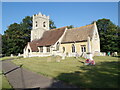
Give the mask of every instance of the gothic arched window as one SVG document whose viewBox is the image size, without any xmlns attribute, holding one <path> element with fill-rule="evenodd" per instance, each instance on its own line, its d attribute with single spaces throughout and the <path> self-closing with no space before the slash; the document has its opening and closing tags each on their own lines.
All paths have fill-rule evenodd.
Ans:
<svg viewBox="0 0 120 90">
<path fill-rule="evenodd" d="M 72 44 L 72 52 L 75 52 L 75 46 L 76 45 Z"/>
<path fill-rule="evenodd" d="M 28 49 L 28 53 L 30 53 L 30 49 Z"/>
<path fill-rule="evenodd" d="M 59 41 L 56 46 L 56 50 L 59 50 Z"/>
<path fill-rule="evenodd" d="M 65 51 L 65 47 L 63 47 L 63 54 Z"/>
<path fill-rule="evenodd" d="M 47 23 L 43 22 L 43 27 L 47 27 L 46 26 L 45 24 Z"/>
</svg>

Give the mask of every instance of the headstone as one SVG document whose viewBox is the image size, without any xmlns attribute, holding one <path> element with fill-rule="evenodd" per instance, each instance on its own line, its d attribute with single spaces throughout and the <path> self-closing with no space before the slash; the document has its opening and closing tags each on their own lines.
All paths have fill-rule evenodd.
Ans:
<svg viewBox="0 0 120 90">
<path fill-rule="evenodd" d="M 11 54 L 11 57 L 13 57 L 13 54 Z"/>
<path fill-rule="evenodd" d="M 118 56 L 118 53 L 116 52 L 113 53 L 115 54 L 113 55 Z"/>
<path fill-rule="evenodd" d="M 20 53 L 17 55 L 20 56 Z"/>
</svg>

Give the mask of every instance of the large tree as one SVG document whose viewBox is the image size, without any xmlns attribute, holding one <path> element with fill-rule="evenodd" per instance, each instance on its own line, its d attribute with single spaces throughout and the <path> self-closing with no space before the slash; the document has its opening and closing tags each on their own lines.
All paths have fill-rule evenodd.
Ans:
<svg viewBox="0 0 120 90">
<path fill-rule="evenodd" d="M 50 20 L 49 23 L 49 28 L 52 29 L 56 28 L 55 24 L 53 20 Z"/>
<path fill-rule="evenodd" d="M 32 17 L 28 16 L 26 16 L 22 21 L 20 24 L 15 23 L 11 24 L 8 28 L 4 33 L 4 35 L 2 35 L 2 44 L 3 42 L 2 49 L 2 54 L 4 54 L 8 56 L 8 55 L 13 54 L 17 55 L 19 53 L 23 53 L 23 50 L 25 46 L 27 43 L 28 42 L 30 41 L 31 32 L 32 28 Z M 53 21 L 51 19 L 50 21 L 50 26 L 49 24 L 50 29 L 56 28 L 56 27 Z"/>
<path fill-rule="evenodd" d="M 108 51 L 112 52 L 116 52 L 117 51 L 118 52 L 119 51 L 118 48 L 118 41 L 117 43 L 118 38 L 117 27 L 115 24 L 114 25 L 112 21 L 109 20 L 111 19 L 106 19 L 105 18 L 97 20 L 96 25 L 97 23 L 98 30 L 100 37 L 100 43 L 101 51 L 104 52 L 108 52 Z"/>
</svg>

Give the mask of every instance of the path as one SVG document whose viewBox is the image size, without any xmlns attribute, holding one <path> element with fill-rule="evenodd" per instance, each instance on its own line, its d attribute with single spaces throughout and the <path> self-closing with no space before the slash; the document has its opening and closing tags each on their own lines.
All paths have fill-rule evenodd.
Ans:
<svg viewBox="0 0 120 90">
<path fill-rule="evenodd" d="M 14 88 L 72 88 L 73 86 L 68 85 L 64 84 L 60 81 L 54 80 L 50 78 L 40 75 L 34 72 L 32 72 L 28 70 L 21 67 L 21 68 L 16 65 L 9 60 L 4 60 L 6 61 L 2 61 L 2 68 L 4 73 L 7 72 L 6 75 L 6 76 L 10 83 L 13 87 Z"/>
</svg>

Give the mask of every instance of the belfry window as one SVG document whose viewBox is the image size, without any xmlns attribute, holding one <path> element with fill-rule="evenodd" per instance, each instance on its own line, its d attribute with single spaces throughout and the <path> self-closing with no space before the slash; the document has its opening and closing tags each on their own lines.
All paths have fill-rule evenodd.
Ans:
<svg viewBox="0 0 120 90">
<path fill-rule="evenodd" d="M 75 46 L 76 45 L 72 44 L 72 52 L 75 52 Z"/>
<path fill-rule="evenodd" d="M 36 23 L 36 28 L 38 25 L 37 24 L 37 20 Z"/>
<path fill-rule="evenodd" d="M 43 27 L 46 27 L 45 22 L 43 22 Z"/>
</svg>

